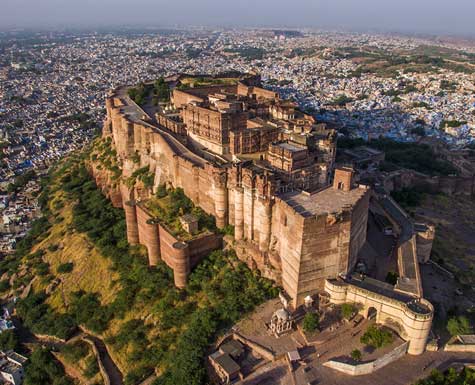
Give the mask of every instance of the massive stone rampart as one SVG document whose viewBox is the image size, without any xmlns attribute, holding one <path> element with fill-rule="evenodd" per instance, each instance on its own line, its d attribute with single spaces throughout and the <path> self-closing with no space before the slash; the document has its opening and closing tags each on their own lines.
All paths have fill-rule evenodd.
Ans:
<svg viewBox="0 0 475 385">
<path fill-rule="evenodd" d="M 227 225 L 236 226 L 236 240 L 243 239 L 256 245 L 261 252 L 268 252 L 271 237 L 272 207 L 274 202 L 272 197 L 275 192 L 276 182 L 266 175 L 261 175 L 250 169 L 236 165 L 223 166 L 214 164 L 193 153 L 169 133 L 151 125 L 133 112 L 129 107 L 132 102 L 124 95 L 114 94 L 107 101 L 107 119 L 104 126 L 104 135 L 112 137 L 114 146 L 123 166 L 123 180 L 129 178 L 135 170 L 147 166 L 154 175 L 154 185 L 152 190 L 165 183 L 170 186 L 182 188 L 187 196 L 197 205 L 216 218 L 217 227 L 223 228 Z M 143 233 L 147 228 L 146 224 L 137 225 L 137 208 L 129 202 L 141 199 L 137 186 L 130 189 L 121 184 L 120 190 L 127 221 L 129 242 L 134 243 L 140 241 L 137 237 L 138 232 Z M 101 184 L 106 188 L 108 182 L 103 179 Z M 155 256 L 155 247 L 149 248 Z M 140 159 L 134 163 L 131 159 Z"/>
<path fill-rule="evenodd" d="M 248 245 L 240 249 L 247 251 L 247 256 L 240 255 L 251 267 L 259 269 L 271 278 L 282 276 L 283 287 L 292 297 L 294 306 L 302 305 L 304 296 L 323 288 L 324 279 L 335 276 L 353 264 L 366 235 L 367 199 L 363 199 L 360 206 L 344 208 L 338 220 L 330 218 L 305 218 L 298 208 L 289 206 L 279 195 L 284 183 L 271 172 L 253 166 L 252 162 L 226 163 L 216 163 L 203 158 L 188 148 L 169 131 L 158 123 L 153 124 L 149 116 L 127 96 L 126 88 L 115 90 L 106 100 L 107 118 L 104 124 L 103 135 L 112 138 L 112 146 L 117 151 L 118 162 L 122 167 L 122 176 L 112 189 L 111 180 L 93 166 L 92 170 L 99 186 L 125 210 L 128 241 L 132 244 L 144 244 L 148 251 L 150 264 L 154 265 L 161 259 L 174 269 L 176 286 L 183 287 L 191 268 L 210 250 L 219 246 L 221 239 L 211 237 L 184 242 L 176 239 L 160 224 L 153 223 L 153 219 L 139 203 L 145 199 L 162 184 L 176 188 L 182 188 L 187 196 L 207 213 L 214 216 L 218 227 L 234 226 L 236 243 Z M 147 188 L 140 182 L 134 184 L 130 182 L 135 171 L 145 167 L 154 176 L 152 188 Z M 333 253 L 319 252 L 321 244 Z M 272 96 L 272 92 L 262 96 Z"/>
</svg>

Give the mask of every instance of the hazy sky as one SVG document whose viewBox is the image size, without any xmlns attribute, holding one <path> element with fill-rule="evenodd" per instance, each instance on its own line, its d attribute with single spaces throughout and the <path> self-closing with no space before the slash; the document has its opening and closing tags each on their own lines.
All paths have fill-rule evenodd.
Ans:
<svg viewBox="0 0 475 385">
<path fill-rule="evenodd" d="M 339 28 L 355 30 L 371 30 L 463 34 L 475 35 L 475 0 L 0 0 L 0 29 L 16 27 L 58 26 L 137 25 L 169 26 L 176 25 L 246 26 L 307 26 L 323 28 Z"/>
</svg>

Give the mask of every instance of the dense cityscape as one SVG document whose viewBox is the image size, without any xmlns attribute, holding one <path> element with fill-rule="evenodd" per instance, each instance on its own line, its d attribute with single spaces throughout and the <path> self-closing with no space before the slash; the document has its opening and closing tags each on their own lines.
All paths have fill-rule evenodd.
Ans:
<svg viewBox="0 0 475 385">
<path fill-rule="evenodd" d="M 383 136 L 402 141 L 417 141 L 421 133 L 444 140 L 450 146 L 461 148 L 472 143 L 475 137 L 475 66 L 469 61 L 475 54 L 475 48 L 446 43 L 437 46 L 433 41 L 415 38 L 342 33 L 304 32 L 295 37 L 283 31 L 254 30 L 206 31 L 197 29 L 188 31 L 169 31 L 142 34 L 137 32 L 123 33 L 4 33 L 2 37 L 0 72 L 1 76 L 0 97 L 2 164 L 0 184 L 4 190 L 28 169 L 43 170 L 69 152 L 82 147 L 95 133 L 103 117 L 103 100 L 107 90 L 122 84 L 131 84 L 177 73 L 206 73 L 215 74 L 225 71 L 259 71 L 265 84 L 279 91 L 283 97 L 295 99 L 303 109 L 313 112 L 320 119 L 350 130 L 352 136 L 366 138 Z M 35 205 L 18 205 L 16 199 L 25 199 L 19 191 L 18 198 L 2 196 L 4 230 L 12 227 L 21 237 L 25 229 L 23 218 L 31 215 Z M 380 62 L 394 57 L 401 52 L 416 58 L 404 65 Z M 437 50 L 448 58 L 431 66 L 430 53 L 425 56 L 418 53 L 418 47 L 437 54 Z M 14 239 L 3 236 L 2 250 L 10 250 Z M 453 56 L 460 62 L 455 66 L 445 66 L 454 62 Z"/>
<path fill-rule="evenodd" d="M 409 292 L 409 299 L 400 300 L 415 314 L 436 314 L 437 320 L 445 324 L 450 315 L 462 323 L 466 316 L 463 312 L 475 309 L 474 294 L 475 288 L 473 252 L 472 222 L 468 213 L 473 207 L 475 165 L 475 44 L 469 39 L 442 38 L 391 34 L 377 34 L 312 30 L 251 28 L 247 29 L 216 29 L 196 27 L 185 29 L 149 29 L 141 30 L 133 28 L 119 30 L 34 32 L 20 30 L 0 33 L 0 255 L 3 261 L 7 261 L 25 248 L 25 239 L 30 243 L 31 234 L 41 233 L 38 218 L 45 218 L 45 204 L 41 197 L 47 192 L 57 211 L 54 222 L 60 224 L 69 215 L 96 218 L 100 228 L 113 227 L 114 223 L 107 223 L 104 218 L 109 218 L 109 213 L 97 219 L 81 200 L 83 196 L 96 199 L 88 188 L 73 184 L 74 179 L 83 181 L 76 157 L 94 143 L 92 150 L 87 150 L 94 164 L 92 173 L 97 184 L 112 202 L 115 207 L 132 206 L 141 202 L 145 206 L 151 197 L 141 191 L 148 187 L 160 199 L 159 206 L 168 199 L 186 202 L 173 214 L 156 209 L 174 226 L 179 212 L 182 227 L 196 225 L 208 219 L 198 208 L 197 199 L 203 206 L 204 198 L 186 200 L 178 190 L 182 187 L 189 196 L 185 181 L 177 185 L 161 180 L 161 171 L 154 171 L 155 164 L 163 161 L 160 154 L 151 162 L 148 156 L 151 150 L 138 139 L 132 145 L 135 153 L 120 150 L 131 146 L 118 139 L 127 123 L 118 128 L 115 113 L 136 128 L 126 135 L 137 137 L 138 125 L 144 130 L 147 125 L 163 128 L 162 120 L 171 126 L 160 135 L 171 136 L 170 145 L 182 157 L 185 146 L 195 154 L 222 166 L 227 160 L 229 169 L 239 162 L 256 162 L 251 171 L 263 167 L 256 175 L 280 175 L 276 164 L 282 159 L 282 163 L 289 161 L 279 151 L 291 157 L 291 168 L 297 151 L 307 151 L 306 156 L 314 156 L 320 167 L 318 178 L 322 183 L 311 187 L 316 191 L 315 198 L 324 200 L 318 207 L 325 206 L 328 199 L 336 199 L 332 205 L 342 210 L 360 210 L 360 200 L 366 200 L 364 231 L 367 236 L 358 247 L 358 251 L 365 252 L 369 259 L 359 258 L 355 268 L 359 275 L 375 275 L 366 280 L 366 286 L 355 282 L 345 276 L 345 284 L 381 294 L 387 289 L 388 282 L 395 286 L 398 301 Z M 348 339 L 352 341 L 351 362 L 386 359 L 390 348 L 398 351 L 397 343 L 404 343 L 404 348 L 424 354 L 415 358 L 406 380 L 411 381 L 429 375 L 435 361 L 448 358 L 448 352 L 437 357 L 433 346 L 441 343 L 439 335 L 432 330 L 429 337 L 425 336 L 422 350 L 411 338 L 411 332 L 387 336 L 391 341 L 384 353 L 365 352 L 362 360 L 359 342 L 352 345 L 360 332 L 370 319 L 370 309 L 365 309 L 365 319 L 359 315 L 356 307 L 347 308 L 348 315 L 339 323 L 330 323 L 334 306 L 323 301 L 334 301 L 331 296 L 319 298 L 318 307 L 310 295 L 300 298 L 300 291 L 292 299 L 295 309 L 304 306 L 308 314 L 314 314 L 309 309 L 317 309 L 322 321 L 320 326 L 308 326 L 312 321 L 310 316 L 299 316 L 287 311 L 287 303 L 292 301 L 285 297 L 293 289 L 287 281 L 284 265 L 282 285 L 287 293 L 280 296 L 285 309 L 265 308 L 253 320 L 257 326 L 263 313 L 270 321 L 269 328 L 277 337 L 298 329 L 304 335 L 281 343 L 270 342 L 255 331 L 248 331 L 249 325 L 237 323 L 240 317 L 226 319 L 233 322 L 233 339 L 208 356 L 214 383 L 228 383 L 257 384 L 261 373 L 268 373 L 271 382 L 261 382 L 268 384 L 316 384 L 317 378 L 329 381 L 333 373 L 347 373 L 336 364 L 330 370 L 319 363 L 323 355 L 348 354 L 340 349 L 341 340 L 328 343 L 326 352 L 321 353 L 317 336 L 308 331 L 321 329 L 321 335 L 340 328 L 341 333 L 348 333 Z M 260 97 L 259 92 L 274 92 L 276 96 L 267 99 L 265 106 L 271 110 L 275 104 L 283 110 L 263 119 L 257 112 L 253 123 L 268 129 L 274 124 L 280 131 L 274 135 L 270 151 L 264 150 L 226 154 L 226 150 L 215 151 L 208 140 L 198 135 L 193 137 L 193 146 L 189 145 L 181 132 L 175 131 L 175 124 L 183 124 L 189 132 L 195 129 L 200 134 L 200 123 L 194 128 L 195 121 L 184 119 L 187 109 L 196 112 L 201 108 L 222 114 L 222 105 L 253 111 L 255 101 Z M 88 324 L 87 315 L 80 321 L 75 319 L 83 340 L 98 347 L 96 339 L 100 333 L 107 346 L 104 350 L 116 361 L 112 365 L 106 364 L 106 370 L 112 384 L 150 384 L 158 378 L 156 384 L 171 384 L 177 374 L 173 372 L 161 382 L 160 378 L 165 355 L 161 353 L 142 366 L 146 360 L 138 351 L 147 351 L 144 346 L 134 347 L 132 355 L 118 340 L 126 338 L 125 326 L 133 329 L 132 324 L 121 325 L 120 334 L 114 334 L 105 326 L 96 330 Z M 47 304 L 56 309 L 57 303 L 63 301 L 67 309 L 79 307 L 103 309 L 116 303 L 81 297 L 82 286 L 68 292 L 61 280 L 51 278 L 47 283 L 35 264 L 41 253 L 54 253 L 69 248 L 66 240 L 53 244 L 46 243 L 39 248 L 29 250 L 27 266 L 22 272 L 23 276 L 29 276 L 32 266 L 38 277 L 36 284 L 16 283 L 10 272 L 11 265 L 7 263 L 2 268 L 3 277 L 0 283 L 7 282 L 1 292 L 5 294 L 12 287 L 24 302 L 31 298 L 30 290 L 45 288 L 48 295 L 61 287 L 61 293 Z M 186 288 L 187 294 L 176 294 L 176 299 L 160 288 L 165 299 L 152 307 L 158 320 L 154 325 L 162 323 L 159 315 L 171 302 L 175 308 L 196 307 L 200 296 L 193 292 L 198 285 L 193 274 L 203 274 L 208 278 L 210 266 L 197 268 L 190 278 L 192 289 Z M 234 238 L 234 247 L 239 240 L 236 231 L 238 227 L 234 212 L 238 207 L 233 194 L 225 210 L 232 211 L 233 224 L 229 219 L 229 213 L 221 226 L 219 215 L 204 209 L 207 213 L 215 216 L 219 230 L 212 226 L 206 229 L 223 235 L 226 242 L 231 233 Z M 123 244 L 141 244 L 147 247 L 150 266 L 156 268 L 156 263 L 151 263 L 151 246 L 147 243 L 149 235 L 143 236 L 140 223 L 136 226 L 137 240 L 132 242 L 130 216 L 126 208 L 127 239 L 117 241 L 119 253 Z M 290 178 L 280 185 L 281 192 L 289 192 L 290 198 L 281 198 L 298 211 L 307 204 L 292 191 L 304 188 Z M 275 280 L 274 266 L 268 270 L 268 244 L 263 251 L 259 243 L 259 251 L 266 255 L 262 267 L 259 261 L 246 262 L 251 269 L 260 268 L 263 277 Z M 455 344 L 471 346 L 462 352 L 469 352 L 474 343 L 473 326 L 466 326 L 451 334 L 453 338 L 460 335 L 461 340 Z M 76 234 L 82 227 L 90 238 L 97 242 L 96 230 L 73 219 L 61 229 L 61 234 L 67 233 L 74 224 Z M 358 199 L 339 194 L 346 182 L 348 177 L 354 192 L 364 184 L 372 187 L 370 192 L 359 192 Z M 228 79 L 240 79 L 236 90 L 230 88 L 214 94 L 210 91 L 199 91 L 200 85 L 227 86 Z M 8 365 L 14 365 L 15 376 L 23 376 L 24 357 L 11 356 L 4 357 Z M 444 235 L 454 231 L 449 215 L 454 215 L 456 211 L 465 225 L 461 231 L 458 227 L 459 238 Z M 304 132 L 316 140 L 317 145 L 299 144 L 291 133 L 292 129 L 296 132 Z M 114 286 L 119 281 L 120 290 L 128 288 L 131 280 L 124 278 L 128 274 L 119 268 L 114 278 Z M 90 315 L 97 323 L 113 321 L 118 307 L 108 313 Z M 169 354 L 168 348 L 156 345 L 148 330 L 139 328 L 150 349 L 163 349 Z M 104 255 L 110 253 L 115 264 L 120 266 L 121 260 L 102 244 L 105 240 L 99 238 L 97 249 Z M 83 206 L 75 207 L 72 214 L 62 208 L 67 199 L 63 196 L 80 201 Z M 308 370 L 299 356 L 308 345 L 317 346 L 317 352 L 308 353 Z M 256 290 L 262 298 L 267 298 L 271 290 L 259 280 Z M 127 198 L 116 182 L 119 173 L 125 184 L 132 183 Z M 5 325 L 0 325 L 0 342 L 2 332 L 13 328 L 9 314 L 1 318 Z M 380 268 L 372 259 L 375 254 L 391 256 Z M 307 164 L 302 178 L 312 178 L 317 172 Z M 282 353 L 287 360 L 285 365 L 275 364 L 276 352 Z M 443 254 L 456 250 L 461 255 L 460 260 L 455 261 Z M 56 269 L 72 269 L 72 262 L 63 259 Z M 24 318 L 33 317 L 27 310 L 28 306 L 24 303 L 18 307 Z M 277 221 L 287 227 L 287 215 L 273 219 L 272 232 Z M 321 190 L 323 184 L 332 186 L 338 192 L 329 192 L 327 197 Z M 352 380 L 339 376 L 334 384 L 353 384 Z M 459 193 L 465 197 L 456 204 L 448 199 Z M 327 227 L 341 220 L 339 216 L 327 218 Z M 144 100 L 133 99 L 138 90 L 144 90 Z M 101 379 L 98 369 L 89 377 L 89 381 Z M 133 172 L 122 171 L 128 161 L 133 163 Z M 52 176 L 51 169 L 63 171 L 62 178 Z M 65 293 L 77 295 L 69 304 L 65 298 Z M 286 370 L 288 364 L 291 374 L 279 376 L 278 370 Z M 290 249 L 280 253 L 285 265 Z M 173 262 L 169 263 L 161 256 L 176 275 L 177 269 Z M 260 226 L 262 220 L 256 217 L 251 226 Z M 95 384 L 104 382 L 83 382 L 83 377 L 78 375 L 79 383 Z M 250 236 L 242 236 L 244 242 L 255 237 L 250 229 Z M 184 285 L 178 285 L 175 276 L 175 286 L 182 290 L 186 285 L 186 275 Z M 375 383 L 382 377 L 374 377 L 366 383 Z M 149 316 L 140 314 L 141 322 L 146 322 Z M 362 185 L 353 182 L 353 171 Z M 220 195 L 209 195 L 211 199 L 218 202 Z M 70 336 L 66 333 L 59 338 L 66 342 Z M 66 168 L 62 162 L 73 154 Z M 43 238 L 58 236 L 54 230 Z M 159 220 L 151 215 L 146 224 Z M 194 83 L 190 86 L 184 81 L 188 76 Z M 187 101 L 181 105 L 177 101 L 179 96 Z M 165 87 L 165 95 L 159 95 L 160 87 Z M 136 213 L 133 220 L 141 221 L 140 214 Z M 325 283 L 326 292 L 332 287 L 330 283 Z M 302 127 L 293 121 L 303 119 Z M 294 116 L 294 105 L 301 115 Z M 417 184 L 417 180 L 425 182 L 423 188 Z M 244 232 L 247 227 L 247 219 L 243 219 Z M 168 338 L 163 344 L 169 343 L 173 338 L 167 334 Z M 130 364 L 134 356 L 139 364 Z M 241 94 L 240 86 L 249 88 Z M 294 347 L 283 353 L 286 345 Z M 134 300 L 129 301 L 130 307 L 136 306 Z M 403 241 L 405 231 L 411 233 Z M 238 101 L 245 107 L 235 107 Z M 35 219 L 37 224 L 29 234 Z M 59 357 L 62 363 L 67 353 Z M 236 250 L 239 259 L 244 260 L 240 253 Z M 121 108 L 128 111 L 123 117 Z M 412 274 L 402 271 L 411 268 Z M 259 352 L 259 360 L 252 354 Z M 87 246 L 87 251 L 93 250 L 93 246 Z M 226 187 L 230 191 L 238 186 Z M 170 157 L 165 164 L 173 163 Z M 217 189 L 212 180 L 213 192 Z M 49 232 L 50 224 L 43 229 Z M 57 192 L 64 189 L 64 196 Z M 181 180 L 176 174 L 174 181 Z M 100 205 L 106 207 L 105 199 Z M 422 326 L 431 329 L 431 324 Z M 51 214 L 48 207 L 46 217 Z M 118 198 L 122 203 L 115 205 Z M 427 294 L 426 286 L 432 291 Z M 141 187 L 135 190 L 137 182 Z M 227 318 L 216 311 L 221 318 Z M 22 382 L 8 382 L 16 385 Z M 138 190 L 142 195 L 137 199 Z M 174 286 L 170 292 L 176 293 Z M 419 298 L 414 303 L 413 296 Z M 421 292 L 424 285 L 424 298 Z M 241 74 L 250 76 L 250 80 Z"/>
</svg>

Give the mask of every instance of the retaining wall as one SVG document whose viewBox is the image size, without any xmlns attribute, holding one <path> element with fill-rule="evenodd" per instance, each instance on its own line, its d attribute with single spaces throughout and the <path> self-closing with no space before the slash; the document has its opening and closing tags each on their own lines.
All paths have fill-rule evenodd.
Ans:
<svg viewBox="0 0 475 385">
<path fill-rule="evenodd" d="M 325 366 L 352 376 L 366 375 L 374 372 L 397 360 L 406 354 L 408 346 L 408 342 L 405 343 L 397 347 L 390 352 L 379 358 L 373 361 L 366 363 L 356 364 L 352 364 L 339 361 L 335 360 L 330 360 L 322 364 Z"/>
</svg>

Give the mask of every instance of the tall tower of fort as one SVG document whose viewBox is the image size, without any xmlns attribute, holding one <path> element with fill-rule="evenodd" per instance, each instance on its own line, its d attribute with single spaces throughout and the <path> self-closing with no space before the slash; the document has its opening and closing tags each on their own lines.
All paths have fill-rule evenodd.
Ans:
<svg viewBox="0 0 475 385">
<path fill-rule="evenodd" d="M 276 206 L 276 213 L 275 217 L 279 222 L 275 236 L 279 239 L 280 254 L 282 259 L 282 280 L 284 288 L 291 298 L 294 307 L 302 305 L 306 296 L 315 294 L 323 289 L 325 278 L 335 278 L 352 270 L 357 262 L 357 256 L 366 239 L 369 198 L 369 189 L 365 186 L 352 186 L 353 171 L 348 169 L 336 169 L 333 185 L 313 193 L 295 192 L 285 194 L 279 197 Z"/>
</svg>

